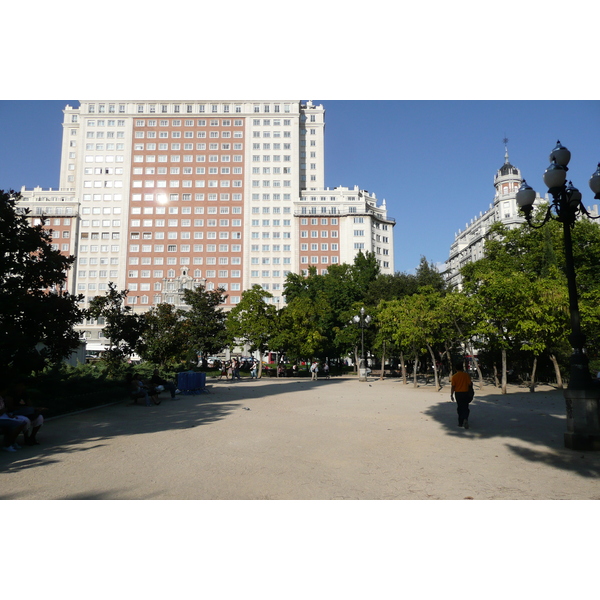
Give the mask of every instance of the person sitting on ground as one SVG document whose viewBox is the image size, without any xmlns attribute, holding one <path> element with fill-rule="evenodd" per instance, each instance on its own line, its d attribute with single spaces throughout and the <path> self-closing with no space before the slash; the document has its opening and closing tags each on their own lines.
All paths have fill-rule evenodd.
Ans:
<svg viewBox="0 0 600 600">
<path fill-rule="evenodd" d="M 0 432 L 4 437 L 2 448 L 3 451 L 12 452 L 16 452 L 20 447 L 16 442 L 18 435 L 25 429 L 25 424 L 21 421 L 13 417 L 7 412 L 4 400 L 1 394 L 5 394 L 5 390 L 0 390 Z"/>
<path fill-rule="evenodd" d="M 155 390 L 160 384 L 171 393 L 171 399 L 175 398 L 177 388 L 175 384 L 171 381 L 165 380 L 164 378 L 160 377 L 158 369 L 155 369 L 151 378 L 150 383 L 155 386 Z"/>
<path fill-rule="evenodd" d="M 42 413 L 46 408 L 32 406 L 28 398 L 26 386 L 23 381 L 18 381 L 6 390 L 5 401 L 6 407 L 9 413 L 25 424 L 23 432 L 25 444 L 31 446 L 40 444 L 36 437 L 44 422 Z"/>
</svg>

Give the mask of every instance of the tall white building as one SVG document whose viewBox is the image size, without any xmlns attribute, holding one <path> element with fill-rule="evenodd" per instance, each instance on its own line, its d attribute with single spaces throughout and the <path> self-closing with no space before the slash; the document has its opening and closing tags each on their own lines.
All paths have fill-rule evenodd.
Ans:
<svg viewBox="0 0 600 600">
<path fill-rule="evenodd" d="M 240 301 L 242 291 L 257 283 L 274 295 L 272 302 L 282 306 L 284 281 L 289 272 L 306 272 L 311 265 L 325 273 L 330 264 L 351 263 L 358 251 L 374 251 L 383 273 L 394 273 L 393 250 L 393 219 L 388 218 L 385 200 L 378 205 L 375 194 L 356 188 L 325 189 L 324 143 L 325 111 L 322 105 L 291 100 L 269 101 L 116 101 L 89 100 L 65 108 L 59 190 L 23 189 L 24 205 L 31 207 L 33 218 L 48 217 L 56 246 L 77 259 L 67 284 L 70 292 L 84 294 L 86 306 L 95 295 L 106 292 L 109 281 L 130 292 L 126 301 L 138 312 L 162 302 L 181 303 L 182 287 L 224 288 L 228 296 L 223 307 L 228 309 Z M 91 338 L 99 339 L 101 323 L 86 323 L 84 329 Z"/>
<path fill-rule="evenodd" d="M 520 215 L 516 200 L 516 194 L 522 182 L 521 171 L 509 162 L 508 150 L 505 146 L 505 158 L 504 163 L 496 173 L 494 179 L 495 195 L 493 201 L 485 212 L 481 212 L 465 225 L 465 229 L 456 233 L 454 241 L 451 246 L 445 270 L 446 279 L 449 285 L 460 287 L 462 280 L 460 269 L 466 264 L 484 258 L 484 245 L 491 227 L 496 222 L 501 222 L 510 228 L 518 225 L 526 220 Z M 538 194 L 536 204 L 542 201 Z"/>
<path fill-rule="evenodd" d="M 460 287 L 462 282 L 460 270 L 464 265 L 478 260 L 484 257 L 484 244 L 489 235 L 490 227 L 496 222 L 501 222 L 509 228 L 513 228 L 525 222 L 525 218 L 520 215 L 516 199 L 516 194 L 523 180 L 519 169 L 509 162 L 508 150 L 505 145 L 505 161 L 494 177 L 495 196 L 487 211 L 481 213 L 465 225 L 465 229 L 455 234 L 455 239 L 451 246 L 448 261 L 446 262 L 444 274 L 449 285 Z M 534 206 L 551 202 L 547 193 L 543 198 L 537 193 Z M 593 216 L 598 216 L 598 206 L 588 207 L 588 212 Z"/>
</svg>

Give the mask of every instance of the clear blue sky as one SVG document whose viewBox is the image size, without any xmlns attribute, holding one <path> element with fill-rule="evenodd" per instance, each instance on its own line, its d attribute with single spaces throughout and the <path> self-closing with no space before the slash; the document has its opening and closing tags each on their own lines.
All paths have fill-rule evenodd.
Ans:
<svg viewBox="0 0 600 600">
<path fill-rule="evenodd" d="M 545 192 L 542 175 L 549 163 L 548 156 L 558 138 L 572 153 L 569 176 L 583 194 L 586 205 L 594 203 L 587 182 L 600 160 L 600 101 L 337 101 L 312 99 L 316 103 L 322 103 L 326 110 L 325 151 L 326 186 L 357 186 L 375 193 L 380 201 L 386 198 L 389 216 L 395 218 L 395 266 L 397 271 L 413 272 L 422 255 L 434 263 L 444 263 L 456 232 L 494 200 L 493 177 L 504 161 L 503 137 L 507 136 L 510 161 L 521 170 L 530 185 L 541 193 Z M 71 100 L 53 101 L 0 101 L 0 188 L 58 187 L 62 128 L 62 110 L 66 104 L 77 106 L 79 102 Z"/>
</svg>

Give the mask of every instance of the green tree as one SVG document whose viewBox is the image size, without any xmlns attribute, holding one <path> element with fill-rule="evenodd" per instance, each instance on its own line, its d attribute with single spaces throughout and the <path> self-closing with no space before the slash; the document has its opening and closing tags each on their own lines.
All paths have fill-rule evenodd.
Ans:
<svg viewBox="0 0 600 600">
<path fill-rule="evenodd" d="M 125 359 L 135 353 L 140 341 L 144 327 L 144 315 L 135 314 L 130 307 L 125 305 L 125 299 L 128 294 L 128 290 L 118 290 L 113 282 L 109 282 L 106 294 L 102 296 L 96 296 L 90 301 L 89 310 L 89 316 L 96 319 L 103 318 L 105 323 L 103 334 L 109 341 L 109 345 L 102 358 L 111 374 L 116 374 Z"/>
<path fill-rule="evenodd" d="M 519 323 L 522 314 L 532 295 L 532 283 L 524 272 L 510 270 L 510 265 L 501 265 L 486 258 L 466 265 L 462 268 L 464 291 L 473 298 L 478 319 L 475 329 L 475 334 L 479 344 L 485 343 L 489 349 L 500 352 L 502 365 L 501 390 L 504 395 L 507 390 L 507 351 L 521 347 L 523 341 L 519 336 Z"/>
<path fill-rule="evenodd" d="M 365 304 L 376 306 L 383 300 L 387 301 L 395 299 L 399 299 L 405 296 L 413 294 L 417 292 L 418 286 L 416 275 L 398 272 L 393 275 L 389 274 L 379 274 L 369 285 L 364 298 Z"/>
<path fill-rule="evenodd" d="M 220 352 L 228 345 L 228 337 L 226 323 L 226 315 L 221 306 L 227 297 L 221 287 L 214 290 L 207 290 L 203 287 L 198 287 L 192 290 L 184 289 L 184 301 L 188 308 L 185 318 L 186 333 L 184 340 L 187 344 L 186 348 L 189 355 L 194 357 L 199 353 L 206 357 Z"/>
<path fill-rule="evenodd" d="M 189 330 L 186 317 L 188 312 L 175 308 L 172 304 L 162 303 L 145 313 L 145 324 L 142 334 L 142 338 L 138 352 L 142 358 L 163 367 L 169 364 L 181 362 L 187 357 L 189 346 Z"/>
<path fill-rule="evenodd" d="M 0 189 L 0 370 L 10 369 L 23 374 L 40 369 L 48 362 L 54 364 L 66 357 L 79 345 L 79 336 L 73 327 L 84 319 L 86 313 L 78 307 L 82 297 L 73 295 L 63 290 L 67 272 L 75 260 L 73 256 L 65 256 L 53 248 L 51 234 L 40 225 L 32 226 L 27 216 L 29 211 L 16 208 L 21 195 L 11 190 L 7 192 Z M 35 348 L 44 345 L 40 351 Z"/>
<path fill-rule="evenodd" d="M 427 261 L 426 257 L 421 256 L 420 262 L 415 272 L 415 278 L 418 289 L 428 287 L 438 292 L 443 292 L 447 287 L 443 276 L 433 264 Z"/>
<path fill-rule="evenodd" d="M 566 285 L 556 277 L 547 277 L 538 279 L 532 282 L 530 290 L 531 295 L 530 301 L 523 306 L 523 310 L 516 325 L 519 337 L 524 340 L 521 349 L 532 353 L 534 358 L 532 368 L 530 382 L 530 391 L 535 392 L 535 378 L 538 359 L 542 353 L 547 352 L 554 366 L 558 387 L 562 389 L 562 380 L 556 355 L 560 353 L 565 354 L 568 347 L 569 320 L 568 295 Z"/>
<path fill-rule="evenodd" d="M 317 316 L 329 310 L 321 296 L 314 299 L 297 297 L 279 312 L 279 328 L 272 341 L 274 347 L 282 350 L 291 357 L 295 359 L 303 358 L 324 357 L 328 346 L 328 338 L 322 328 L 321 321 Z"/>
<path fill-rule="evenodd" d="M 262 361 L 264 352 L 268 349 L 270 344 L 278 330 L 278 315 L 275 307 L 265 301 L 265 298 L 273 298 L 272 294 L 256 284 L 249 289 L 243 292 L 240 301 L 227 315 L 226 326 L 230 340 L 249 344 L 251 352 L 259 351 L 259 378 L 262 373 Z"/>
<path fill-rule="evenodd" d="M 379 329 L 382 334 L 390 337 L 395 345 L 413 357 L 413 384 L 416 388 L 420 357 L 426 349 L 425 339 L 422 328 L 418 325 L 422 312 L 419 300 L 415 301 L 414 295 L 405 297 L 400 300 L 394 300 L 381 304 L 378 316 Z"/>
</svg>

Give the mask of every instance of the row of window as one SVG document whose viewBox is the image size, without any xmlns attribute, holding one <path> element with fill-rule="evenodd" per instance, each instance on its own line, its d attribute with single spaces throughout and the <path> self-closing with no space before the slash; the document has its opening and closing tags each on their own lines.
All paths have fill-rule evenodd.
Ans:
<svg viewBox="0 0 600 600">
<path fill-rule="evenodd" d="M 79 250 L 81 253 L 88 252 L 120 252 L 120 245 L 91 245 L 83 244 L 79 246 Z"/>
<path fill-rule="evenodd" d="M 319 251 L 319 243 L 311 243 L 310 246 L 310 251 Z M 321 243 L 320 246 L 321 251 L 329 251 L 329 243 Z M 338 251 L 340 246 L 336 243 L 331 243 L 331 251 Z M 301 251 L 308 251 L 309 249 L 308 244 L 304 243 L 300 246 Z"/>
<path fill-rule="evenodd" d="M 229 214 L 231 209 L 231 214 L 242 214 L 242 206 L 210 206 L 206 208 L 206 214 Z M 152 207 L 154 206 L 144 206 L 143 209 L 143 214 L 148 215 L 155 214 L 166 214 L 166 207 L 162 206 Z M 170 206 L 167 214 L 177 214 L 181 211 L 181 214 L 192 214 L 192 206 L 182 206 L 181 209 L 177 206 Z M 194 206 L 194 214 L 205 214 L 205 206 Z M 142 210 L 141 207 L 131 207 L 131 215 L 137 215 L 142 214 Z M 144 221 L 144 226 L 146 226 L 147 221 Z M 227 196 L 226 200 L 230 200 Z M 289 207 L 286 211 L 289 212 Z M 150 226 L 152 222 L 150 219 Z"/>
<path fill-rule="evenodd" d="M 161 265 L 165 263 L 163 257 L 133 257 L 132 255 L 129 259 L 129 265 L 148 265 L 152 264 L 157 265 Z M 230 244 L 218 244 L 218 253 L 225 253 L 229 252 Z M 209 253 L 217 252 L 217 244 L 206 244 L 206 252 Z M 242 246 L 239 244 L 231 244 L 231 252 L 238 253 L 242 251 Z M 201 244 L 199 245 L 194 245 L 194 250 L 197 252 L 203 252 L 205 246 Z M 177 264 L 177 259 L 173 257 L 169 257 L 167 260 L 167 264 Z M 197 256 L 194 260 L 194 264 L 203 264 L 200 262 L 196 262 Z M 105 259 L 100 259 L 102 265 L 102 260 L 107 260 Z M 231 264 L 241 264 L 236 262 Z M 186 261 L 190 261 L 187 257 Z"/>
<path fill-rule="evenodd" d="M 162 244 L 142 244 L 141 246 L 137 244 L 131 244 L 129 247 L 129 253 L 152 253 L 162 253 L 166 252 L 181 253 L 188 253 L 192 252 L 192 246 L 189 244 L 167 244 L 166 247 Z M 230 239 L 238 240 L 242 239 L 241 233 L 235 232 L 220 232 L 218 238 L 222 240 Z M 193 244 L 193 253 L 203 252 L 202 245 Z M 204 239 L 203 232 L 194 232 L 194 240 Z M 218 236 L 213 232 L 208 232 L 205 239 L 212 239 L 216 240 Z M 192 239 L 190 238 L 181 238 L 184 239 Z"/>
<path fill-rule="evenodd" d="M 191 232 L 187 231 L 168 231 L 165 237 L 165 232 L 158 231 L 152 232 L 144 232 L 142 233 L 133 231 L 135 232 L 130 232 L 130 239 L 134 240 L 145 239 L 172 239 L 191 239 Z M 194 231 L 194 239 L 203 239 L 202 232 Z M 232 220 L 232 227 L 241 227 L 241 221 L 237 220 Z M 206 225 L 209 227 L 216 227 L 216 221 L 208 220 Z M 229 220 L 220 220 L 223 221 L 227 221 L 227 225 L 221 225 L 221 227 L 229 226 Z M 197 226 L 195 223 L 195 227 L 205 226 L 203 222 Z"/>
<path fill-rule="evenodd" d="M 105 151 L 103 150 L 112 151 L 112 150 L 123 151 L 124 149 L 124 144 L 116 143 L 118 144 L 111 143 L 103 144 L 99 144 L 87 143 L 85 147 L 85 151 Z M 123 157 L 121 156 L 106 157 L 106 162 L 123 162 Z M 86 156 L 86 162 L 95 162 L 92 160 L 87 160 L 91 157 Z M 71 158 L 75 158 L 74 156 L 70 157 Z M 99 159 L 97 162 L 101 162 Z"/>
<path fill-rule="evenodd" d="M 85 201 L 102 201 L 100 200 L 109 201 L 117 201 L 117 202 L 122 200 L 122 194 L 83 194 L 82 198 L 84 202 Z M 89 209 L 82 208 L 82 212 Z M 120 207 L 118 210 L 120 211 Z"/>
<path fill-rule="evenodd" d="M 158 120 L 154 119 L 150 119 L 146 120 L 142 119 L 136 119 L 135 123 L 136 127 L 156 127 L 157 125 L 161 127 L 178 127 L 182 126 L 189 127 L 194 127 L 194 122 L 199 127 L 206 127 L 208 122 L 206 119 L 199 119 L 195 121 L 194 119 L 187 119 L 183 121 L 180 119 L 162 119 Z M 243 119 L 236 119 L 232 121 L 231 119 L 212 119 L 209 121 L 210 127 L 231 127 L 233 122 L 233 127 L 241 127 L 245 124 Z M 93 120 L 92 122 L 88 122 L 88 124 L 93 124 Z"/>
<path fill-rule="evenodd" d="M 264 270 L 261 271 L 257 270 L 251 270 L 250 275 L 253 278 L 261 277 L 264 278 L 268 278 L 272 277 L 274 278 L 278 278 L 282 276 L 286 277 L 290 272 L 289 270 L 284 270 L 283 272 L 279 270 L 272 270 L 274 271 Z M 264 288 L 264 283 L 263 286 Z"/>
<path fill-rule="evenodd" d="M 169 144 L 164 142 L 158 143 L 153 142 L 145 143 L 136 142 L 134 145 L 134 151 L 155 151 L 158 146 L 158 150 L 169 150 Z M 232 149 L 235 150 L 243 150 L 243 143 L 237 142 L 232 144 L 228 142 L 219 144 L 220 143 L 213 142 L 208 144 L 208 149 L 214 151 L 219 150 L 219 146 L 223 150 L 228 151 Z M 189 141 L 183 144 L 183 150 L 193 150 L 195 145 Z M 196 143 L 196 150 L 207 150 L 207 143 L 203 142 L 201 143 Z M 171 150 L 181 150 L 181 143 L 171 143 Z"/>
<path fill-rule="evenodd" d="M 134 305 L 138 304 L 138 297 L 140 301 L 139 304 L 145 305 L 149 304 L 149 297 L 145 295 L 139 296 L 131 295 L 127 297 L 127 303 L 130 305 Z M 240 296 L 229 296 L 225 299 L 225 303 L 236 304 L 240 302 Z M 175 304 L 175 297 L 167 294 L 164 297 L 164 302 L 171 304 Z M 159 295 L 154 295 L 154 304 L 160 304 L 162 301 L 163 296 Z M 217 286 L 227 290 L 227 283 L 218 283 Z M 212 283 L 206 283 L 206 289 L 215 289 Z"/>
<path fill-rule="evenodd" d="M 85 163 L 100 163 L 104 162 L 109 163 L 120 163 L 124 162 L 124 156 L 120 155 L 86 155 L 84 159 Z M 103 148 L 95 148 L 99 150 Z"/>
<path fill-rule="evenodd" d="M 208 112 L 213 113 L 228 113 L 232 112 L 237 113 L 242 113 L 243 104 L 217 104 L 213 103 L 205 104 L 188 103 L 180 104 L 165 103 L 153 104 L 140 103 L 136 105 L 136 113 L 142 113 L 149 112 L 150 114 L 159 113 L 204 113 Z M 101 113 L 99 114 L 107 113 L 111 114 L 117 112 L 122 114 L 126 112 L 126 103 L 112 104 L 101 103 L 99 104 L 92 103 L 87 106 L 89 114 Z M 287 113 L 291 112 L 291 104 L 265 104 L 253 104 L 253 112 L 257 113 L 261 112 L 270 113 Z"/>
<path fill-rule="evenodd" d="M 208 155 L 208 161 L 206 159 L 206 155 L 196 155 L 195 160 L 193 155 L 183 155 L 183 161 L 181 155 L 134 155 L 133 160 L 134 163 L 148 163 L 185 162 L 201 162 L 243 162 L 243 155 Z"/>
<path fill-rule="evenodd" d="M 128 270 L 128 279 L 164 279 L 164 270 Z M 241 271 L 236 269 L 232 270 L 220 270 L 218 276 L 221 278 L 241 278 Z M 158 282 L 155 282 L 155 290 L 159 291 Z M 209 263 L 207 260 L 206 265 L 214 265 L 217 263 Z M 168 275 L 168 277 L 174 277 L 174 275 Z M 210 271 L 209 269 L 207 272 L 207 276 Z M 217 276 L 213 274 L 212 277 Z"/>
<path fill-rule="evenodd" d="M 192 139 L 195 137 L 201 139 L 207 138 L 207 133 L 204 131 L 184 131 L 182 137 L 182 132 L 178 131 L 171 131 L 169 136 L 169 131 L 159 131 L 158 136 L 156 131 L 136 131 L 134 135 L 135 139 L 142 139 L 147 138 L 151 139 L 160 138 L 164 139 L 169 137 L 175 139 L 185 138 Z M 228 131 L 210 131 L 208 137 L 213 139 L 222 138 L 226 139 L 231 138 L 243 138 L 243 131 L 234 131 L 233 133 Z M 87 138 L 94 138 L 94 132 L 87 131 Z M 96 138 L 103 138 L 103 132 L 96 132 Z M 115 137 L 113 136 L 109 136 L 107 131 L 107 137 Z"/>
<path fill-rule="evenodd" d="M 136 291 L 151 291 L 151 289 L 156 292 L 163 291 L 163 287 L 166 292 L 173 292 L 177 291 L 177 284 L 173 283 L 167 283 L 164 287 L 161 282 L 155 282 L 152 286 L 148 283 L 130 283 L 128 286 L 129 291 L 135 292 Z M 241 283 L 220 283 L 216 286 L 235 291 L 241 291 Z M 229 273 L 226 271 L 219 271 L 219 278 L 228 278 L 227 274 L 223 275 L 220 273 Z M 215 271 L 207 271 L 207 273 L 215 273 Z M 202 272 L 200 270 L 196 270 L 197 274 Z M 211 276 L 216 278 L 216 274 Z M 196 277 L 201 277 L 201 275 L 197 275 Z M 210 289 L 215 289 L 213 288 L 207 288 Z"/>
<path fill-rule="evenodd" d="M 168 173 L 172 175 L 185 174 L 191 175 L 192 173 L 203 175 L 207 173 L 207 167 L 175 167 L 171 166 Z M 163 175 L 167 175 L 167 167 L 133 167 L 133 175 L 140 175 L 144 174 L 149 175 L 155 175 L 153 174 Z M 243 167 L 228 167 L 208 167 L 208 174 L 231 174 L 243 174 Z"/>
<path fill-rule="evenodd" d="M 331 231 L 325 230 L 321 230 L 319 236 L 319 231 L 313 229 L 310 233 L 310 238 L 319 238 L 317 237 L 325 238 L 330 237 L 334 238 L 338 238 L 338 231 L 335 230 Z M 303 229 L 300 233 L 300 238 L 309 238 L 309 231 Z"/>
<path fill-rule="evenodd" d="M 199 193 L 193 194 L 184 192 L 181 196 L 182 201 L 191 201 L 193 196 L 194 201 L 204 201 L 205 199 L 209 201 L 229 201 L 230 196 L 232 201 L 237 202 L 243 199 L 242 194 L 238 193 L 228 194 L 230 193 L 208 193 L 210 194 Z M 151 202 L 155 200 L 160 203 L 165 203 L 168 201 L 179 201 L 179 194 L 166 194 L 162 193 L 152 194 L 147 194 L 133 193 L 131 197 L 132 201 L 146 201 Z M 170 214 L 174 214 L 173 211 L 177 207 L 169 207 Z M 132 208 L 132 214 L 137 214 L 133 211 L 140 209 Z M 160 207 L 156 207 L 157 214 Z M 198 212 L 198 206 L 195 211 Z M 148 209 L 144 208 L 144 212 Z"/>
<path fill-rule="evenodd" d="M 177 219 L 170 219 L 166 222 L 168 227 L 191 227 L 192 225 L 191 219 L 183 219 L 179 222 Z M 219 227 L 229 227 L 231 222 L 231 227 L 241 227 L 242 223 L 241 219 L 219 219 Z M 166 223 L 164 219 L 156 219 L 154 222 L 144 219 L 144 226 L 165 227 Z M 193 223 L 194 227 L 204 227 L 205 223 L 205 219 L 194 219 Z M 206 227 L 217 227 L 217 219 L 206 219 Z M 140 227 L 141 220 L 137 219 L 131 220 L 131 227 Z M 139 232 L 131 232 L 131 236 L 139 236 Z M 149 222 L 149 226 L 145 224 Z M 144 233 L 144 236 L 149 234 Z"/>
<path fill-rule="evenodd" d="M 339 260 L 338 256 L 330 256 L 332 257 L 325 256 L 321 256 L 319 261 L 319 256 L 310 256 L 310 264 L 317 264 L 320 262 L 324 264 L 338 264 Z M 301 256 L 300 259 L 301 264 L 309 264 L 309 256 Z"/>
<path fill-rule="evenodd" d="M 283 196 L 283 200 L 291 200 L 291 194 L 287 193 L 282 194 L 276 193 L 272 194 L 266 193 L 261 194 L 253 193 L 251 197 L 253 201 L 257 201 L 261 199 L 264 201 L 270 201 L 272 197 L 273 201 L 280 201 Z"/>
<path fill-rule="evenodd" d="M 332 219 L 326 218 L 310 218 L 310 225 L 316 225 L 320 222 L 321 225 L 328 225 L 329 223 L 332 225 L 337 225 L 339 220 L 335 217 L 331 218 Z M 307 225 L 309 218 L 300 218 L 301 225 Z"/>
<path fill-rule="evenodd" d="M 278 244 L 273 244 L 272 246 L 268 244 L 264 244 L 261 246 L 254 244 L 251 247 L 251 252 L 259 252 L 261 247 L 263 252 L 270 252 L 271 250 L 274 252 L 280 252 L 282 248 L 285 253 L 291 251 L 291 245 L 285 244 L 282 246 Z"/>
<path fill-rule="evenodd" d="M 81 239 L 85 240 L 89 239 L 94 240 L 117 240 L 121 239 L 121 234 L 117 231 L 111 233 L 108 231 L 104 231 L 101 233 L 97 231 L 90 232 L 88 231 L 81 231 Z M 100 221 L 86 221 L 88 220 L 80 222 L 83 227 L 89 227 L 91 222 L 91 227 L 100 227 Z M 120 227 L 122 221 L 112 221 L 112 227 Z M 110 227 L 111 221 L 102 221 L 102 227 Z"/>
<path fill-rule="evenodd" d="M 262 123 L 260 119 L 253 119 L 253 126 L 266 126 L 270 127 L 271 126 L 280 126 L 282 121 L 279 119 L 262 119 Z M 283 119 L 283 126 L 291 126 L 291 119 Z"/>
<path fill-rule="evenodd" d="M 87 277 L 91 278 L 100 277 L 114 277 L 114 278 L 118 277 L 118 270 L 88 270 L 90 271 L 83 270 L 79 270 L 77 274 L 78 278 L 87 278 Z"/>
<path fill-rule="evenodd" d="M 287 265 L 291 264 L 291 257 L 283 257 L 283 259 L 280 257 L 262 257 L 261 261 L 258 257 L 251 257 L 251 265 L 260 265 L 258 264 L 266 265 L 271 265 L 269 264 L 278 265 L 283 264 Z"/>
<path fill-rule="evenodd" d="M 119 265 L 119 257 L 109 257 L 111 258 L 103 257 L 98 258 L 96 257 L 90 257 L 89 260 L 86 256 L 78 259 L 79 265 L 108 265 L 110 260 L 110 265 Z"/>
<path fill-rule="evenodd" d="M 86 139 L 104 139 L 106 136 L 106 139 L 122 139 L 125 137 L 123 131 L 119 131 L 115 132 L 111 131 L 103 132 L 105 131 L 86 131 Z"/>
<path fill-rule="evenodd" d="M 106 126 L 111 127 L 117 126 L 118 127 L 125 127 L 125 120 L 111 120 L 113 119 L 107 120 L 101 119 L 99 120 L 87 120 L 87 126 L 92 127 L 99 126 L 97 127 L 102 127 Z M 71 131 L 77 131 L 76 129 Z"/>
<path fill-rule="evenodd" d="M 169 180 L 167 186 L 167 180 L 132 180 L 132 188 L 139 188 L 143 187 L 148 188 L 163 188 L 194 187 L 198 188 L 211 187 L 243 187 L 243 183 L 242 180 L 225 180 Z M 84 187 L 91 187 L 91 185 L 85 185 L 88 181 L 84 183 Z M 97 185 L 94 181 L 94 187 L 101 187 L 103 186 Z M 111 187 L 109 185 L 105 187 Z M 122 186 L 114 186 L 118 187 Z"/>
</svg>

